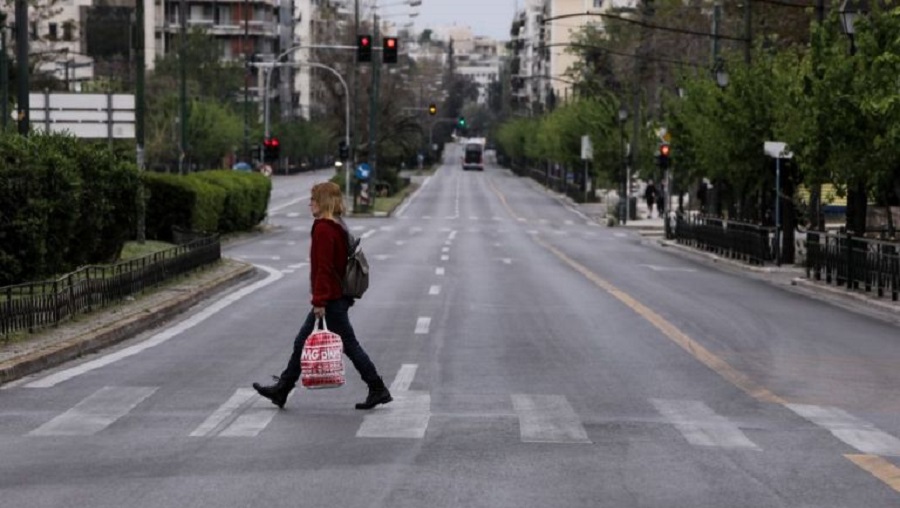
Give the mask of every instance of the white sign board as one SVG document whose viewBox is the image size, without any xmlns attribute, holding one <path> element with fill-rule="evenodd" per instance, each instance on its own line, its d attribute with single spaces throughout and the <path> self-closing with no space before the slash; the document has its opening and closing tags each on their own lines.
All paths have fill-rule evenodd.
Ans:
<svg viewBox="0 0 900 508">
<path fill-rule="evenodd" d="M 33 130 L 40 132 L 66 132 L 80 138 L 102 138 L 133 139 L 135 135 L 135 102 L 133 94 L 31 93 L 29 97 L 30 105 L 29 114 Z"/>
<path fill-rule="evenodd" d="M 592 143 L 588 135 L 581 136 L 581 160 L 593 160 L 593 152 Z"/>
<path fill-rule="evenodd" d="M 792 152 L 788 151 L 786 143 L 783 142 L 767 141 L 764 144 L 764 153 L 768 156 L 775 158 L 785 159 L 789 159 L 793 156 Z"/>
</svg>

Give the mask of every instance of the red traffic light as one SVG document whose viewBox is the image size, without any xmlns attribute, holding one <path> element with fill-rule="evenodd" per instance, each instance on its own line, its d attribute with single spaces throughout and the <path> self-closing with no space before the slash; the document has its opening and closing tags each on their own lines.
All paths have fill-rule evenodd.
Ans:
<svg viewBox="0 0 900 508">
<path fill-rule="evenodd" d="M 385 42 L 387 48 L 392 49 L 396 47 L 397 42 L 395 38 L 387 38 Z"/>
<path fill-rule="evenodd" d="M 661 156 L 669 157 L 670 153 L 670 146 L 667 144 L 661 144 L 659 148 L 659 152 Z"/>
<path fill-rule="evenodd" d="M 264 145 L 267 147 L 275 147 L 279 146 L 279 140 L 276 138 L 272 138 L 264 140 Z"/>
<path fill-rule="evenodd" d="M 365 47 L 370 45 L 371 41 L 369 37 L 364 36 L 359 39 L 359 41 L 360 45 Z"/>
</svg>

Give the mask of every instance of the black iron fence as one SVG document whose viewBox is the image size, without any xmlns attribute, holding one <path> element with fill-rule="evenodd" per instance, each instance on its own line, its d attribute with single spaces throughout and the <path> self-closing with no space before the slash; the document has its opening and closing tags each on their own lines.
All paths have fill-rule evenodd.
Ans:
<svg viewBox="0 0 900 508">
<path fill-rule="evenodd" d="M 110 265 L 87 266 L 55 280 L 29 283 L 0 288 L 0 332 L 6 341 L 12 333 L 25 330 L 32 332 L 39 328 L 57 324 L 73 315 L 89 312 L 118 301 L 199 267 L 218 261 L 221 257 L 221 245 L 217 236 L 210 236 L 147 256 Z"/>
<path fill-rule="evenodd" d="M 676 219 L 674 231 L 668 229 L 667 234 L 673 236 L 679 243 L 712 252 L 722 256 L 759 265 L 774 259 L 771 246 L 774 235 L 774 228 L 730 220 L 697 215 L 688 217 L 680 214 Z"/>
<path fill-rule="evenodd" d="M 850 290 L 862 289 L 867 292 L 875 291 L 880 298 L 889 292 L 893 301 L 897 301 L 900 290 L 900 243 L 854 237 L 847 234 L 808 232 L 806 243 L 807 250 L 806 265 L 807 277 L 817 280 L 824 278 L 827 283 L 845 287 Z"/>
</svg>

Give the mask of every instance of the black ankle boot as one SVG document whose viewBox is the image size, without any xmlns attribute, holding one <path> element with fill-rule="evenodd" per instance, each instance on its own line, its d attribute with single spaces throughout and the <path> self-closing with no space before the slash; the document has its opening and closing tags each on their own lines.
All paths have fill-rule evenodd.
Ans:
<svg viewBox="0 0 900 508">
<path fill-rule="evenodd" d="M 355 405 L 355 408 L 361 410 L 369 410 L 380 404 L 385 404 L 391 402 L 393 399 L 388 389 L 384 384 L 382 379 L 380 377 L 376 381 L 369 385 L 369 389 L 367 397 L 365 401 Z"/>
<path fill-rule="evenodd" d="M 258 383 L 253 383 L 253 388 L 262 396 L 268 399 L 274 404 L 280 408 L 283 409 L 289 394 L 295 386 L 276 376 L 272 376 L 276 381 L 275 385 L 263 386 Z"/>
</svg>

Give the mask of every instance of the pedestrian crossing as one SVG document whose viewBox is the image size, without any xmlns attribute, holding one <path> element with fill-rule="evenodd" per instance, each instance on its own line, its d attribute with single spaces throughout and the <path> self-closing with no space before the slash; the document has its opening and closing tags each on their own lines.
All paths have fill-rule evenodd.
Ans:
<svg viewBox="0 0 900 508">
<path fill-rule="evenodd" d="M 360 419 L 353 437 L 360 439 L 425 440 L 436 418 L 446 423 L 448 418 L 487 422 L 502 421 L 509 424 L 495 428 L 518 429 L 518 441 L 522 443 L 589 446 L 607 439 L 607 418 L 597 414 L 580 414 L 564 394 L 509 393 L 502 404 L 492 402 L 490 411 L 473 413 L 470 408 L 480 400 L 477 394 L 441 393 L 435 405 L 435 395 L 426 390 L 412 388 L 417 369 L 417 365 L 407 364 L 400 368 L 392 385 L 393 402 L 364 413 L 356 411 L 350 406 L 330 409 L 317 408 L 316 417 L 332 413 L 343 420 L 349 415 Z M 701 400 L 648 398 L 647 407 L 655 416 L 634 419 L 668 431 L 663 435 L 689 446 L 726 451 L 760 452 L 771 442 L 750 433 L 741 419 L 720 414 Z M 102 436 L 127 416 L 131 420 L 127 428 L 143 432 L 141 405 L 154 403 L 153 398 L 165 396 L 160 387 L 151 386 L 139 387 L 105 386 L 87 395 L 71 407 L 28 430 L 23 434 L 32 438 Z M 279 418 L 303 419 L 302 400 L 288 401 L 288 411 L 280 410 L 251 389 L 242 387 L 234 390 L 209 414 L 197 419 L 189 426 L 171 430 L 173 435 L 198 439 L 257 438 L 278 430 L 271 424 Z M 900 458 L 900 440 L 861 418 L 839 408 L 801 404 L 786 404 L 783 416 L 794 420 L 784 431 L 817 427 L 825 438 L 829 433 L 843 443 L 863 454 Z M 9 407 L 0 411 L 0 420 L 11 415 Z M 298 388 L 291 395 L 301 394 L 297 399 L 303 399 L 303 390 Z M 351 436 L 342 435 L 335 438 L 344 439 Z M 758 430 L 758 421 L 751 429 Z"/>
</svg>

